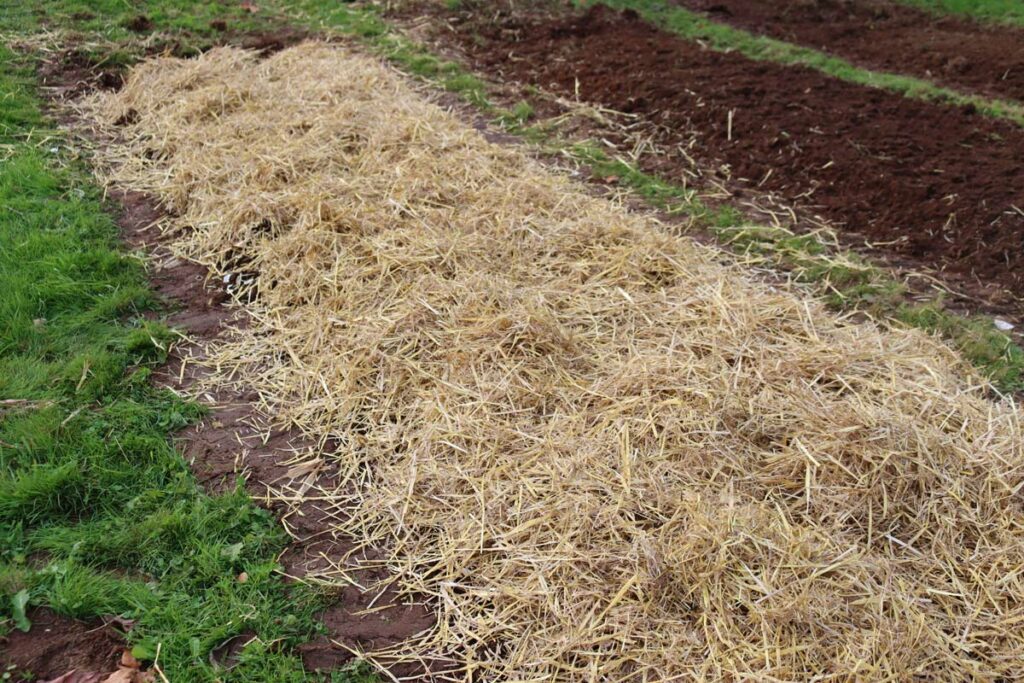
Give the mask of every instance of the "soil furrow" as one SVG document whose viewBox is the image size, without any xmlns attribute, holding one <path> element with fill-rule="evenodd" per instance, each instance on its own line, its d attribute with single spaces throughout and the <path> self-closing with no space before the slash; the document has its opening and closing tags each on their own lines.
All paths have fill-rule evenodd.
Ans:
<svg viewBox="0 0 1024 683">
<path fill-rule="evenodd" d="M 453 19 L 454 34 L 479 68 L 499 78 L 511 79 L 644 117 L 661 127 L 666 146 L 683 145 L 708 168 L 724 165 L 731 178 L 786 197 L 796 208 L 820 213 L 854 242 L 865 240 L 891 257 L 941 272 L 952 283 L 996 302 L 1024 293 L 1021 271 L 1024 264 L 1024 130 L 1006 122 L 985 118 L 968 109 L 911 100 L 889 92 L 840 81 L 810 69 L 754 61 L 735 53 L 715 52 L 651 26 L 629 11 L 619 13 L 599 5 L 585 14 L 537 20 L 514 14 L 495 20 L 465 13 Z"/>
<path fill-rule="evenodd" d="M 1024 31 L 1004 26 L 987 26 L 956 17 L 938 17 L 925 11 L 884 0 L 853 2 L 849 0 L 782 0 L 776 3 L 757 0 L 674 0 L 675 4 L 705 13 L 709 18 L 760 34 L 821 50 L 847 59 L 862 67 L 919 77 L 945 86 L 1000 98 L 1024 100 Z"/>
</svg>

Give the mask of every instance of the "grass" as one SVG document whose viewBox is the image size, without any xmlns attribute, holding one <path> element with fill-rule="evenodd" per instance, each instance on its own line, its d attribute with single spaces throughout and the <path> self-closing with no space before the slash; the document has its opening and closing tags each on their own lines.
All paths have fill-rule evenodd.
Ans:
<svg viewBox="0 0 1024 683">
<path fill-rule="evenodd" d="M 151 384 L 151 373 L 165 358 L 172 331 L 149 317 L 164 310 L 149 288 L 142 262 L 120 248 L 114 221 L 83 165 L 66 152 L 66 142 L 42 114 L 31 61 L 0 45 L 0 229 L 0 475 L 0 633 L 26 626 L 26 607 L 43 606 L 82 620 L 115 613 L 136 622 L 127 636 L 137 657 L 152 660 L 159 649 L 160 665 L 172 681 L 323 681 L 323 677 L 305 672 L 293 648 L 323 630 L 313 618 L 327 598 L 303 586 L 289 587 L 281 580 L 276 559 L 288 539 L 271 514 L 255 505 L 242 490 L 210 497 L 198 485 L 169 438 L 176 430 L 200 418 L 203 409 Z M 116 20 L 139 11 L 121 3 L 44 2 L 52 17 L 71 16 L 87 7 L 114 36 L 123 31 Z M 186 13 L 194 3 L 150 2 L 141 7 L 168 26 L 190 27 L 207 19 Z M 230 670 L 211 663 L 209 653 L 230 638 L 244 633 L 256 635 Z M 32 30 L 37 14 L 9 6 L 0 16 L 5 31 Z M 353 683 L 376 679 L 359 667 L 334 673 L 332 680 Z"/>
<path fill-rule="evenodd" d="M 937 12 L 962 15 L 979 20 L 1020 26 L 1024 26 L 1024 1 L 1020 0 L 898 0 L 904 4 L 915 6 Z"/>
<path fill-rule="evenodd" d="M 139 17 L 146 17 L 156 29 L 173 35 L 177 38 L 193 38 L 216 35 L 217 31 L 210 24 L 216 20 L 224 21 L 234 31 L 256 30 L 267 25 L 266 13 L 246 11 L 242 3 L 215 2 L 203 3 L 192 0 L 136 0 L 130 3 L 123 0 L 40 0 L 34 3 L 22 2 L 5 3 L 0 9 L 0 24 L 6 32 L 31 32 L 42 26 L 53 28 L 71 28 L 78 32 L 100 34 L 111 42 L 126 43 L 140 35 L 131 30 L 130 24 Z"/>
<path fill-rule="evenodd" d="M 890 73 L 878 72 L 858 67 L 844 60 L 819 51 L 751 33 L 707 19 L 698 13 L 658 0 L 601 0 L 602 4 L 618 9 L 634 9 L 648 22 L 688 39 L 705 41 L 713 50 L 735 50 L 751 59 L 812 68 L 841 80 L 891 91 L 906 97 L 961 106 L 972 106 L 979 112 L 988 116 L 1006 119 L 1024 126 L 1024 106 L 1017 103 L 962 93 L 918 78 Z"/>
</svg>

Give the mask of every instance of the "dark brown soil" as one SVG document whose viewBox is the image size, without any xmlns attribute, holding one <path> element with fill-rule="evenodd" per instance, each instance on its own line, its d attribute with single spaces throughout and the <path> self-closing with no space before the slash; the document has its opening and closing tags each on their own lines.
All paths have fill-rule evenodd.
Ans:
<svg viewBox="0 0 1024 683">
<path fill-rule="evenodd" d="M 224 22 L 220 23 L 224 25 L 224 35 L 220 37 L 218 42 L 234 45 L 248 49 L 258 50 L 262 56 L 268 56 L 311 38 L 313 34 L 306 30 L 288 27 L 279 28 L 275 30 L 255 33 L 233 33 Z M 323 40 L 323 36 L 318 36 Z"/>
<path fill-rule="evenodd" d="M 676 4 L 706 13 L 710 18 L 760 34 L 822 50 L 867 68 L 915 76 L 946 86 L 1005 99 L 1024 100 L 1024 30 L 1001 26 L 983 25 L 959 17 L 939 16 L 888 0 L 673 0 Z"/>
<path fill-rule="evenodd" d="M 512 79 L 644 117 L 660 127 L 666 146 L 683 145 L 707 167 L 724 164 L 734 180 L 783 196 L 799 209 L 818 212 L 844 231 L 848 242 L 870 241 L 885 254 L 920 268 L 940 270 L 952 283 L 983 291 L 991 302 L 1009 298 L 999 292 L 1024 292 L 1024 173 L 1024 130 L 1007 122 L 983 117 L 969 110 L 908 99 L 889 92 L 840 81 L 810 69 L 749 60 L 740 54 L 715 52 L 648 25 L 631 12 L 618 13 L 600 5 L 583 14 L 538 20 L 522 14 L 462 14 L 452 18 L 456 36 L 478 67 L 500 78 Z"/>
<path fill-rule="evenodd" d="M 27 632 L 13 631 L 0 641 L 0 674 L 10 672 L 12 681 L 49 680 L 73 671 L 83 674 L 108 674 L 116 671 L 126 642 L 122 635 L 113 625 L 107 625 L 100 621 L 83 622 L 64 617 L 44 608 L 31 609 L 28 615 L 33 627 Z"/>
<path fill-rule="evenodd" d="M 49 93 L 51 100 L 64 100 L 73 98 L 97 89 L 114 90 L 119 89 L 124 81 L 122 69 L 105 67 L 97 64 L 95 56 L 75 47 L 71 47 L 56 54 L 41 65 L 39 74 L 41 84 Z"/>
</svg>

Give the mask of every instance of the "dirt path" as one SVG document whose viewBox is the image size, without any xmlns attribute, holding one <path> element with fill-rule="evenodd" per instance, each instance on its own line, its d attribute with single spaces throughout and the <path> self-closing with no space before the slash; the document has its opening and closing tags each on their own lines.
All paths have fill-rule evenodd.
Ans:
<svg viewBox="0 0 1024 683">
<path fill-rule="evenodd" d="M 752 61 L 738 54 L 714 52 L 650 26 L 632 14 L 596 7 L 584 14 L 545 21 L 505 15 L 500 21 L 478 20 L 467 14 L 452 19 L 455 32 L 478 68 L 498 78 L 512 79 L 648 118 L 662 128 L 667 146 L 682 145 L 709 168 L 723 163 L 733 179 L 783 196 L 797 207 L 820 213 L 854 241 L 868 240 L 886 255 L 920 268 L 942 270 L 949 281 L 993 302 L 1010 301 L 1009 293 L 1024 295 L 1024 210 L 1024 131 L 1010 124 L 982 117 L 970 111 L 906 99 L 888 92 L 838 81 L 813 70 Z"/>
<path fill-rule="evenodd" d="M 867 68 L 916 76 L 942 85 L 1004 99 L 1024 100 L 1024 30 L 997 26 L 986 26 L 956 17 L 937 17 L 927 12 L 886 0 L 783 0 L 772 2 L 763 0 L 672 0 L 678 5 L 705 13 L 712 19 L 760 34 L 822 50 Z"/>
</svg>

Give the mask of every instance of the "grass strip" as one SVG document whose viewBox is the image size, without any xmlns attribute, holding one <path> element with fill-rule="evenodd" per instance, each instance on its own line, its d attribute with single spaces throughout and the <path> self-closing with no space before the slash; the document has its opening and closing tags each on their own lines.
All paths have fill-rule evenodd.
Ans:
<svg viewBox="0 0 1024 683">
<path fill-rule="evenodd" d="M 731 26 L 713 21 L 695 12 L 657 0 L 601 0 L 602 4 L 617 9 L 633 9 L 652 24 L 688 39 L 706 42 L 713 49 L 720 51 L 734 50 L 754 60 L 809 67 L 844 81 L 891 91 L 909 98 L 961 106 L 970 106 L 986 116 L 1006 119 L 1024 126 L 1024 106 L 1018 103 L 963 93 L 922 79 L 892 73 L 878 72 L 858 67 L 840 58 L 809 48 L 763 36 L 758 36 Z"/>
<path fill-rule="evenodd" d="M 887 272 L 853 253 L 842 250 L 832 236 L 820 233 L 798 235 L 779 227 L 751 226 L 734 206 L 709 206 L 691 189 L 683 188 L 647 173 L 593 143 L 566 143 L 555 130 L 532 122 L 533 109 L 526 101 L 506 110 L 489 101 L 487 83 L 458 64 L 436 57 L 425 48 L 391 31 L 388 23 L 372 8 L 326 5 L 315 0 L 294 0 L 281 5 L 286 14 L 316 29 L 337 31 L 353 37 L 400 68 L 452 91 L 493 118 L 506 130 L 552 153 L 568 154 L 578 162 L 589 166 L 594 177 L 614 176 L 620 185 L 628 188 L 661 209 L 694 217 L 695 225 L 712 233 L 727 247 L 755 263 L 775 266 L 791 273 L 797 282 L 814 286 L 832 308 L 841 311 L 863 311 L 874 316 L 941 335 L 1004 392 L 1024 390 L 1024 351 L 983 316 L 969 318 L 944 311 L 941 299 L 913 306 L 907 303 L 906 286 Z M 649 4 L 626 1 L 618 4 Z"/>
<path fill-rule="evenodd" d="M 1020 0 L 896 0 L 903 4 L 918 7 L 938 13 L 954 14 L 968 17 L 978 20 L 1024 27 L 1024 2 Z"/>
<path fill-rule="evenodd" d="M 152 369 L 164 361 L 173 332 L 143 315 L 162 309 L 149 288 L 142 261 L 120 250 L 115 224 L 83 165 L 70 159 L 64 139 L 42 115 L 31 62 L 0 45 L 0 206 L 0 435 L 0 635 L 14 628 L 32 628 L 23 616 L 25 604 L 47 606 L 67 616 L 86 619 L 115 613 L 136 622 L 127 637 L 139 659 L 154 659 L 159 648 L 161 667 L 172 681 L 302 681 L 323 679 L 305 672 L 292 647 L 311 638 L 320 629 L 312 617 L 324 598 L 305 587 L 287 587 L 280 578 L 276 558 L 288 540 L 271 514 L 253 504 L 242 490 L 210 497 L 199 486 L 170 440 L 172 433 L 200 417 L 203 409 L 151 384 Z M 254 636 L 230 670 L 211 662 L 210 652 L 243 632 Z M 335 673 L 335 681 L 373 680 L 361 668 Z M 6 29 L 32 28 L 24 12 Z"/>
</svg>

